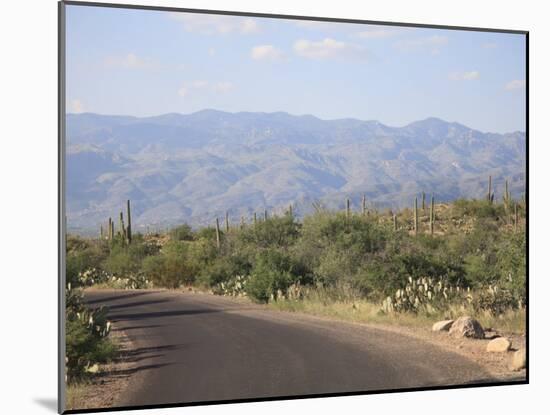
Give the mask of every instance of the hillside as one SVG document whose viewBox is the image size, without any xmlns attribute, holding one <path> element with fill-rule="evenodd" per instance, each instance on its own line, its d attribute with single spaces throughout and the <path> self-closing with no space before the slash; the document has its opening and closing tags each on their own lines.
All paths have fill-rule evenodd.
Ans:
<svg viewBox="0 0 550 415">
<path fill-rule="evenodd" d="M 346 196 L 352 199 L 352 208 L 358 209 L 362 195 L 366 195 L 369 206 L 378 208 L 410 206 L 415 195 L 422 191 L 435 192 L 438 202 L 463 197 L 483 197 L 486 191 L 487 177 L 492 174 L 497 198 L 501 198 L 505 179 L 509 179 L 512 196 L 519 197 L 524 191 L 526 148 L 526 138 L 523 132 L 504 134 L 483 133 L 459 124 L 431 118 L 398 128 L 386 126 L 376 121 L 363 121 L 352 119 L 322 120 L 310 115 L 295 116 L 284 113 L 226 113 L 209 109 L 192 114 L 170 114 L 143 118 L 89 114 L 68 114 L 67 119 L 67 210 L 69 230 L 82 232 L 97 231 L 100 223 L 110 216 L 114 218 L 127 199 L 133 201 L 135 230 L 161 228 L 184 222 L 197 226 L 212 223 L 213 218 L 229 212 L 232 221 L 239 221 L 242 215 L 249 219 L 254 212 L 281 212 L 292 203 L 297 216 L 310 212 L 312 202 L 320 201 L 329 208 L 343 208 Z"/>
</svg>

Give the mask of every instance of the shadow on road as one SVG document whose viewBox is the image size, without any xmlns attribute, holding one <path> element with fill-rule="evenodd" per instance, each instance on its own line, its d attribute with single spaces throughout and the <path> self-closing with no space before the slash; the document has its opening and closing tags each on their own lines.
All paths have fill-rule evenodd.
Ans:
<svg viewBox="0 0 550 415">
<path fill-rule="evenodd" d="M 138 372 L 146 370 L 158 369 L 166 366 L 170 366 L 176 364 L 176 362 L 169 362 L 165 363 L 162 363 L 146 365 L 143 365 L 127 369 L 123 369 L 115 370 L 110 372 L 106 372 L 98 376 L 100 378 L 105 376 L 106 377 L 112 376 L 119 377 L 127 377 L 132 375 Z"/>
<path fill-rule="evenodd" d="M 131 326 L 116 328 L 114 328 L 111 330 L 115 332 L 120 331 L 125 332 L 127 331 L 144 329 L 155 328 L 165 327 L 169 325 L 142 325 L 140 326 Z"/>
<path fill-rule="evenodd" d="M 135 363 L 140 362 L 144 360 L 156 358 L 161 358 L 165 356 L 164 354 L 153 354 L 149 355 L 146 355 L 138 357 L 128 357 L 124 359 L 124 361 L 132 363 Z"/>
<path fill-rule="evenodd" d="M 141 296 L 149 294 L 157 293 L 160 291 L 148 291 L 144 292 L 132 292 L 120 295 L 116 295 L 108 297 L 103 297 L 98 299 L 85 301 L 88 304 L 93 304 L 105 302 L 118 300 L 121 299 L 126 299 Z"/>
<path fill-rule="evenodd" d="M 203 314 L 223 312 L 225 310 L 217 309 L 191 309 L 189 310 L 177 310 L 154 312 L 140 313 L 118 314 L 114 314 L 109 316 L 113 321 L 136 320 L 153 318 L 157 318 L 179 316 L 183 316 Z"/>
<path fill-rule="evenodd" d="M 107 306 L 110 310 L 117 309 L 139 306 L 157 304 L 169 302 L 171 300 L 165 299 L 159 299 L 161 300 L 140 301 L 126 303 Z"/>
<path fill-rule="evenodd" d="M 149 353 L 156 353 L 164 351 L 170 351 L 180 349 L 185 346 L 182 344 L 176 344 L 174 345 L 162 345 L 158 346 L 144 347 L 128 350 L 126 353 L 129 357 L 133 357 Z"/>
</svg>

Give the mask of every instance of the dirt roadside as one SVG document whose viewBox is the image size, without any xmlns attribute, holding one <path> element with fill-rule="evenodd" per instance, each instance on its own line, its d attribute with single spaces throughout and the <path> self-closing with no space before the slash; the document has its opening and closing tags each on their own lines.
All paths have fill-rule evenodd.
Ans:
<svg viewBox="0 0 550 415">
<path fill-rule="evenodd" d="M 114 361 L 107 364 L 99 365 L 99 371 L 86 383 L 70 387 L 67 396 L 66 409 L 92 409 L 116 407 L 120 398 L 129 386 L 132 374 L 135 367 L 135 362 L 132 356 L 133 345 L 129 337 L 114 325 L 109 337 L 120 346 L 120 354 Z"/>
</svg>

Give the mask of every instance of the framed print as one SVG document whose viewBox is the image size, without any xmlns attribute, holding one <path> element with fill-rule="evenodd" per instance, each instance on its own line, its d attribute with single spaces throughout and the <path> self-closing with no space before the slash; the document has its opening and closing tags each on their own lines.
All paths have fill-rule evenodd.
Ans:
<svg viewBox="0 0 550 415">
<path fill-rule="evenodd" d="M 59 335 L 59 411 L 66 413 L 178 406 L 518 384 L 528 383 L 528 172 L 528 32 L 502 29 L 437 26 L 421 24 L 65 1 L 59 3 Z"/>
</svg>

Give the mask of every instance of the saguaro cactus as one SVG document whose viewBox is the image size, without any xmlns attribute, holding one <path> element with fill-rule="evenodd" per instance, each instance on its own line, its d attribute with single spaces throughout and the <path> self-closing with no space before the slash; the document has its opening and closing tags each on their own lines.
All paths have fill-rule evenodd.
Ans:
<svg viewBox="0 0 550 415">
<path fill-rule="evenodd" d="M 418 197 L 415 197 L 414 208 L 414 227 L 415 235 L 418 234 L 419 228 L 419 216 L 418 201 Z"/>
<path fill-rule="evenodd" d="M 123 240 L 125 239 L 126 234 L 126 230 L 124 224 L 123 213 L 124 212 L 120 211 L 119 220 L 120 230 L 120 234 Z"/>
<path fill-rule="evenodd" d="M 127 222 L 126 235 L 128 243 L 130 244 L 132 240 L 132 236 L 131 217 L 131 213 L 130 200 L 127 200 Z"/>
<path fill-rule="evenodd" d="M 422 210 L 424 213 L 426 208 L 425 205 L 425 193 L 426 192 L 422 191 Z"/>
<path fill-rule="evenodd" d="M 350 214 L 350 200 L 348 197 L 346 200 L 346 218 L 348 218 L 349 220 Z"/>
<path fill-rule="evenodd" d="M 229 232 L 229 226 L 230 228 L 229 221 L 229 215 L 228 211 L 226 211 L 225 216 L 225 226 L 226 232 Z"/>
<path fill-rule="evenodd" d="M 254 212 L 253 221 L 254 225 L 256 225 L 257 221 L 257 216 L 256 212 Z"/>
<path fill-rule="evenodd" d="M 487 201 L 490 203 L 492 203 L 493 196 L 492 195 L 492 177 L 490 174 L 488 184 Z"/>
<path fill-rule="evenodd" d="M 293 209 L 292 204 L 289 204 L 289 216 L 292 217 L 293 217 Z"/>
<path fill-rule="evenodd" d="M 264 221 L 267 221 L 268 219 L 268 213 L 266 208 L 264 211 Z"/>
<path fill-rule="evenodd" d="M 113 233 L 112 220 L 110 216 L 108 219 L 108 239 L 111 240 L 113 239 Z"/>
<path fill-rule="evenodd" d="M 504 206 L 506 211 L 509 212 L 511 200 L 511 193 L 509 190 L 508 180 L 506 180 L 505 183 L 505 190 L 503 196 L 503 200 Z"/>
<path fill-rule="evenodd" d="M 220 235 L 220 231 L 219 220 L 220 219 L 216 218 L 216 244 L 218 251 L 220 248 L 221 244 Z"/>
<path fill-rule="evenodd" d="M 397 231 L 397 216 L 394 212 L 393 217 L 393 225 L 394 231 Z"/>
<path fill-rule="evenodd" d="M 430 233 L 432 236 L 434 232 L 435 212 L 435 205 L 433 192 L 431 197 L 430 216 Z"/>
<path fill-rule="evenodd" d="M 514 205 L 514 230 L 517 234 L 518 228 L 519 217 L 518 210 L 518 205 L 516 202 Z"/>
<path fill-rule="evenodd" d="M 363 194 L 362 201 L 362 215 L 365 216 L 366 214 L 366 196 L 367 195 Z"/>
</svg>

